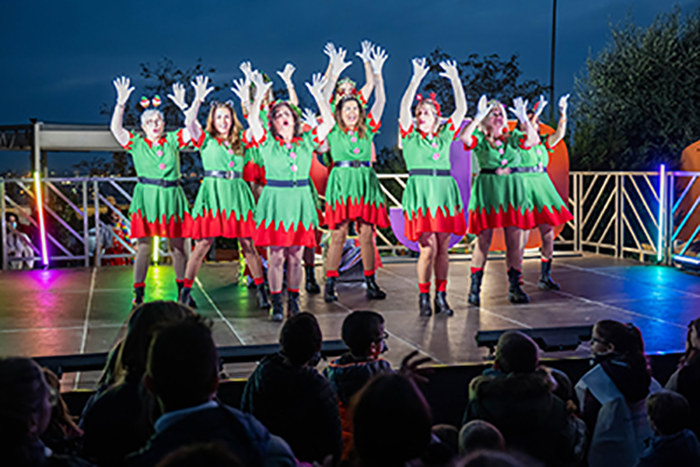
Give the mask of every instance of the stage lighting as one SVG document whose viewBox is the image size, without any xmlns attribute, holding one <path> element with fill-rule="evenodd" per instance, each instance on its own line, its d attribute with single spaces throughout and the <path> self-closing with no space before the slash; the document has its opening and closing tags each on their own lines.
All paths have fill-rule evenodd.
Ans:
<svg viewBox="0 0 700 467">
<path fill-rule="evenodd" d="M 570 350 L 574 350 L 579 346 L 582 341 L 589 341 L 592 336 L 593 325 L 587 325 L 585 326 L 578 326 L 551 328 L 509 329 L 493 331 L 478 331 L 475 337 L 478 347 L 489 347 L 491 355 L 493 355 L 499 338 L 504 332 L 515 331 L 521 332 L 532 338 L 543 351 L 548 352 Z"/>
<path fill-rule="evenodd" d="M 696 273 L 700 273 L 700 258 L 691 257 L 689 256 L 677 255 L 673 257 L 674 264 L 676 264 L 683 270 L 691 271 Z"/>
</svg>

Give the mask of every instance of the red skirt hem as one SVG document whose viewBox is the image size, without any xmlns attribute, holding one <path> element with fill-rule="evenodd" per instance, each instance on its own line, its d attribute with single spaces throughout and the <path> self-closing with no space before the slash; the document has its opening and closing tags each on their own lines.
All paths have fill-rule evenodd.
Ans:
<svg viewBox="0 0 700 467">
<path fill-rule="evenodd" d="M 539 212 L 535 210 L 533 212 L 535 227 L 544 224 L 548 224 L 554 227 L 561 225 L 574 219 L 573 216 L 567 208 L 561 205 L 559 212 L 555 209 L 550 210 L 550 206 L 546 206 Z"/>
<path fill-rule="evenodd" d="M 192 219 L 189 213 L 184 212 L 184 219 L 181 219 L 177 216 L 173 214 L 167 222 L 165 214 L 157 222 L 148 222 L 142 215 L 140 209 L 135 213 L 131 214 L 131 227 L 130 238 L 145 238 L 158 236 L 164 238 L 189 238 L 192 230 Z"/>
<path fill-rule="evenodd" d="M 329 229 L 333 230 L 342 223 L 347 220 L 361 220 L 366 223 L 375 225 L 379 228 L 387 228 L 390 224 L 389 218 L 385 206 L 381 203 L 378 208 L 374 205 L 365 203 L 364 198 L 361 197 L 359 202 L 355 202 L 351 199 L 347 199 L 351 202 L 348 205 L 341 201 L 337 201 L 334 206 L 327 204 L 325 210 L 324 220 Z"/>
<path fill-rule="evenodd" d="M 468 233 L 478 235 L 484 230 L 496 228 L 515 227 L 525 230 L 529 230 L 543 224 L 549 224 L 553 226 L 558 226 L 574 218 L 565 206 L 559 211 L 554 210 L 550 211 L 549 207 L 545 207 L 540 211 L 515 209 L 511 204 L 505 211 L 501 210 L 488 212 L 483 208 L 478 211 L 469 211 Z"/>
<path fill-rule="evenodd" d="M 253 239 L 256 246 L 267 246 L 284 247 L 297 246 L 316 247 L 315 231 L 314 227 L 307 229 L 299 222 L 296 227 L 292 226 L 286 231 L 281 223 L 277 229 L 274 222 L 267 227 L 263 227 L 263 222 L 254 230 Z"/>
<path fill-rule="evenodd" d="M 249 211 L 246 217 L 237 220 L 235 213 L 231 212 L 227 220 L 226 213 L 218 212 L 215 214 L 212 209 L 205 211 L 204 216 L 199 216 L 193 219 L 191 234 L 191 238 L 197 239 L 217 237 L 232 238 L 251 238 L 255 230 L 252 211 Z"/>
<path fill-rule="evenodd" d="M 427 215 L 423 215 L 422 208 L 419 208 L 418 212 L 413 214 L 413 218 L 409 219 L 408 214 L 404 212 L 404 233 L 407 239 L 411 241 L 418 241 L 422 233 L 431 232 L 444 233 L 448 233 L 461 236 L 466 233 L 467 226 L 463 210 L 458 210 L 455 215 L 444 215 L 441 209 L 437 209 L 437 215 L 433 216 L 428 209 Z"/>
</svg>

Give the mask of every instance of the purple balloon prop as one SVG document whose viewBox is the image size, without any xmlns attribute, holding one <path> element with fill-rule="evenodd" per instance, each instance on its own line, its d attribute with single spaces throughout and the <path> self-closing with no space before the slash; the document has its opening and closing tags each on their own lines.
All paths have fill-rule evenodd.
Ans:
<svg viewBox="0 0 700 467">
<path fill-rule="evenodd" d="M 457 182 L 464 207 L 465 220 L 468 224 L 467 208 L 471 191 L 471 151 L 466 151 L 462 142 L 458 140 L 452 143 L 450 149 L 451 174 Z M 394 207 L 389 209 L 389 216 L 392 229 L 396 238 L 406 247 L 413 251 L 419 252 L 419 247 L 418 242 L 410 241 L 405 235 L 405 222 L 402 209 Z M 452 235 L 450 241 L 450 249 L 462 239 L 462 236 Z M 460 132 L 469 122 L 465 121 L 460 129 Z"/>
</svg>

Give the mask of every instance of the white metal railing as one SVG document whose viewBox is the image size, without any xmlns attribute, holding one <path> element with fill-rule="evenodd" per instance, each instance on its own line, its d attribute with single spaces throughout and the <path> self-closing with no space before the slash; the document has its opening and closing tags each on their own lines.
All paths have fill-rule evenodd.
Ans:
<svg viewBox="0 0 700 467">
<path fill-rule="evenodd" d="M 700 245 L 700 172 L 666 172 L 663 167 L 657 172 L 571 172 L 568 205 L 574 217 L 555 240 L 556 248 L 578 252 L 589 251 L 621 257 L 632 257 L 642 261 L 656 261 L 670 264 L 675 257 L 691 254 L 695 245 Z M 31 236 L 32 257 L 8 258 L 6 246 L 2 248 L 2 268 L 23 261 L 42 261 L 42 240 L 46 245 L 49 264 L 69 262 L 75 265 L 100 265 L 115 258 L 133 257 L 136 252 L 129 241 L 116 236 L 125 253 L 106 255 L 101 230 L 111 228 L 100 219 L 100 214 L 113 213 L 128 226 L 129 220 L 121 210 L 131 202 L 131 194 L 137 179 L 133 177 L 80 177 L 66 178 L 53 177 L 41 179 L 0 179 L 0 199 L 2 246 L 6 245 L 10 230 L 5 218 L 8 212 L 14 212 L 39 233 Z M 409 174 L 377 174 L 390 208 L 399 208 Z M 395 240 L 390 228 L 377 231 L 379 250 L 395 252 L 405 248 Z M 47 226 L 42 232 L 36 194 L 37 185 L 42 191 L 42 206 Z M 467 237 L 456 247 L 468 247 Z M 167 251 L 159 245 L 160 256 L 167 256 Z"/>
</svg>

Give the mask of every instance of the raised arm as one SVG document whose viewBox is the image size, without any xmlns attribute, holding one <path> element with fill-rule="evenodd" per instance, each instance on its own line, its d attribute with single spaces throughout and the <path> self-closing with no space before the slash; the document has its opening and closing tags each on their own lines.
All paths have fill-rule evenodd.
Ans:
<svg viewBox="0 0 700 467">
<path fill-rule="evenodd" d="M 242 62 L 239 67 L 244 76 L 244 78 L 240 84 L 233 80 L 234 87 L 231 88 L 231 91 L 238 96 L 241 102 L 242 113 L 244 117 L 248 115 L 250 111 L 251 100 L 250 95 L 251 91 L 252 77 L 253 70 L 250 62 Z"/>
<path fill-rule="evenodd" d="M 560 98 L 558 105 L 560 112 L 560 116 L 557 128 L 555 132 L 548 137 L 547 142 L 548 145 L 551 149 L 563 139 L 566 132 L 567 118 L 568 99 L 570 95 L 566 94 Z"/>
<path fill-rule="evenodd" d="M 340 48 L 331 55 L 331 71 L 330 76 L 327 82 L 323 84 L 323 95 L 326 100 L 330 100 L 340 75 L 352 62 L 345 62 L 346 53 L 346 49 Z"/>
<path fill-rule="evenodd" d="M 362 59 L 366 77 L 366 84 L 361 88 L 360 93 L 364 101 L 367 103 L 377 83 L 375 79 L 376 73 L 372 65 L 372 59 L 371 55 L 374 50 L 372 43 L 367 40 L 361 42 L 361 50 L 355 54 Z"/>
<path fill-rule="evenodd" d="M 197 117 L 201 105 L 209 94 L 215 89 L 212 87 L 207 87 L 209 83 L 209 77 L 197 76 L 194 82 L 191 83 L 195 90 L 195 96 L 191 106 L 186 113 L 186 117 L 185 126 L 190 134 L 193 141 L 199 141 L 202 134 L 202 129 Z"/>
<path fill-rule="evenodd" d="M 385 106 L 386 98 L 382 72 L 383 67 L 388 57 L 385 50 L 377 46 L 372 50 L 370 62 L 374 75 L 374 81 L 376 84 L 375 100 L 371 110 L 372 117 L 374 118 L 375 122 L 379 123 L 381 120 Z"/>
<path fill-rule="evenodd" d="M 322 90 L 325 99 L 329 101 L 333 93 L 333 87 L 335 86 L 335 82 L 331 84 L 331 78 L 333 67 L 333 60 L 337 52 L 333 43 L 328 41 L 324 48 L 324 52 L 329 58 L 328 64 L 325 72 L 323 78 L 323 82 L 324 84 Z"/>
<path fill-rule="evenodd" d="M 439 64 L 443 71 L 440 75 L 450 80 L 453 88 L 455 103 L 455 109 L 450 118 L 454 124 L 455 128 L 459 128 L 467 112 L 467 103 L 463 87 L 455 61 L 444 61 Z"/>
<path fill-rule="evenodd" d="M 482 95 L 479 100 L 477 106 L 477 111 L 473 119 L 465 127 L 460 135 L 460 139 L 465 145 L 470 146 L 472 143 L 473 132 L 486 117 L 494 107 L 494 104 L 489 104 L 486 95 Z"/>
<path fill-rule="evenodd" d="M 524 100 L 520 97 L 513 99 L 513 107 L 509 109 L 517 118 L 525 130 L 526 137 L 525 146 L 531 147 L 539 144 L 539 136 L 527 115 L 527 107 L 528 101 Z"/>
<path fill-rule="evenodd" d="M 277 73 L 283 81 L 286 87 L 288 92 L 289 100 L 293 105 L 298 106 L 299 101 L 295 89 L 292 79 L 292 76 L 296 68 L 291 63 L 287 63 L 282 71 L 277 71 Z"/>
<path fill-rule="evenodd" d="M 413 75 L 405 92 L 400 105 L 399 124 L 402 129 L 407 130 L 410 128 L 412 122 L 411 107 L 417 91 L 422 80 L 428 71 L 425 58 L 415 58 L 412 60 L 413 70 Z"/>
<path fill-rule="evenodd" d="M 329 102 L 322 93 L 323 81 L 321 73 L 317 73 L 312 76 L 312 83 L 306 83 L 307 88 L 315 100 L 320 112 L 322 121 L 316 128 L 316 135 L 318 140 L 320 141 L 324 140 L 335 124 L 335 121 L 332 114 Z"/>
<path fill-rule="evenodd" d="M 123 118 L 125 105 L 135 88 L 130 86 L 130 79 L 123 76 L 114 80 L 113 83 L 117 92 L 117 101 L 114 110 L 111 122 L 110 129 L 117 142 L 122 146 L 126 146 L 129 142 L 130 138 L 129 133 L 123 126 Z"/>
<path fill-rule="evenodd" d="M 267 92 L 272 86 L 272 82 L 265 83 L 261 74 L 255 71 L 252 76 L 252 81 L 255 87 L 255 97 L 248 117 L 249 131 L 251 132 L 253 141 L 261 141 L 265 134 L 265 130 L 260 117 L 260 108 L 265 96 Z"/>
</svg>

